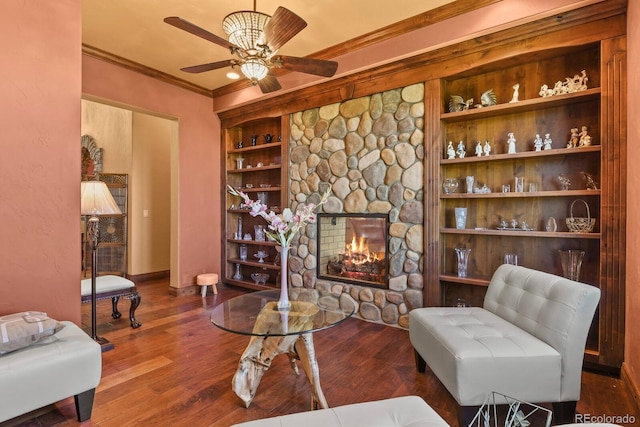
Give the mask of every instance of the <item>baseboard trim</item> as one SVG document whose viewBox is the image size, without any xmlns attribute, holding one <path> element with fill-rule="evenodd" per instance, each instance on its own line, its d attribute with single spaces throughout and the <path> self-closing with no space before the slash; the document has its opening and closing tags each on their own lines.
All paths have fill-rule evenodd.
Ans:
<svg viewBox="0 0 640 427">
<path fill-rule="evenodd" d="M 134 282 L 141 282 L 151 280 L 158 280 L 165 279 L 170 277 L 170 270 L 164 270 L 166 271 L 161 271 L 142 274 L 134 275 L 127 275 L 128 279 Z"/>
<path fill-rule="evenodd" d="M 634 402 L 635 406 L 636 413 L 640 413 L 640 389 L 638 385 L 634 383 L 629 373 L 627 365 L 624 361 L 621 368 L 621 379 L 623 383 L 627 388 L 633 402 Z"/>
<path fill-rule="evenodd" d="M 195 295 L 200 293 L 200 286 L 196 285 L 191 285 L 177 288 L 169 286 L 169 295 L 178 297 Z"/>
</svg>

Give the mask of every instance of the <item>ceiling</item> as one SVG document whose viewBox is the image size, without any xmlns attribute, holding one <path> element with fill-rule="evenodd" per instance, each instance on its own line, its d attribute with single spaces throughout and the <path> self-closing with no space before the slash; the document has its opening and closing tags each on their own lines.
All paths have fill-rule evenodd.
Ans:
<svg viewBox="0 0 640 427">
<path fill-rule="evenodd" d="M 180 68 L 234 58 L 228 50 L 201 38 L 164 23 L 163 18 L 170 16 L 178 16 L 220 37 L 227 38 L 221 24 L 227 14 L 240 10 L 253 10 L 254 4 L 253 0 L 238 0 L 232 1 L 212 0 L 82 0 L 82 38 L 85 49 L 94 49 L 166 74 L 209 91 L 234 83 L 226 75 L 230 68 L 195 74 L 183 72 Z M 454 0 L 320 0 L 313 2 L 302 0 L 257 0 L 256 11 L 272 15 L 279 6 L 283 6 L 303 18 L 309 25 L 279 49 L 278 54 L 302 57 L 307 56 L 449 3 Z"/>
</svg>

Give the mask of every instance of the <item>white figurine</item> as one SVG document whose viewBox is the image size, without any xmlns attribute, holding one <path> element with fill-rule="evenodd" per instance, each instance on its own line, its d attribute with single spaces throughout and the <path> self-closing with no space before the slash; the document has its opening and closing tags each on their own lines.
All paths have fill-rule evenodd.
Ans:
<svg viewBox="0 0 640 427">
<path fill-rule="evenodd" d="M 462 140 L 458 143 L 457 149 L 457 153 L 459 158 L 464 158 L 466 154 L 466 148 Z"/>
<path fill-rule="evenodd" d="M 515 83 L 517 84 L 513 85 L 513 90 L 514 90 L 512 98 L 510 102 L 510 103 L 514 103 L 519 101 L 519 83 Z"/>
<path fill-rule="evenodd" d="M 483 153 L 482 143 L 479 141 L 478 140 L 475 150 L 476 156 L 481 157 Z"/>
<path fill-rule="evenodd" d="M 448 145 L 447 150 L 448 159 L 455 159 L 455 150 L 454 150 L 452 141 L 449 141 Z"/>
<path fill-rule="evenodd" d="M 508 146 L 508 154 L 515 154 L 516 152 L 516 139 L 513 132 L 509 132 L 508 135 L 508 142 L 507 140 Z"/>
<path fill-rule="evenodd" d="M 489 141 L 487 140 L 486 139 L 483 150 L 485 156 L 489 156 L 491 151 L 491 147 Z"/>
<path fill-rule="evenodd" d="M 552 148 L 552 140 L 549 133 L 547 133 L 545 134 L 544 145 L 544 150 L 551 150 Z"/>
<path fill-rule="evenodd" d="M 541 151 L 542 147 L 543 147 L 543 143 L 542 139 L 539 134 L 536 134 L 534 141 L 534 145 L 535 151 Z"/>
</svg>

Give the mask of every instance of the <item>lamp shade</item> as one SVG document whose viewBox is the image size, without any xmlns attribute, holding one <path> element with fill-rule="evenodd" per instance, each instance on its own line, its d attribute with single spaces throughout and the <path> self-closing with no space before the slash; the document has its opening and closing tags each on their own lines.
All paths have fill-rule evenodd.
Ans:
<svg viewBox="0 0 640 427">
<path fill-rule="evenodd" d="M 116 203 L 105 182 L 99 181 L 81 181 L 81 215 L 116 215 L 122 213 L 120 209 Z"/>
</svg>

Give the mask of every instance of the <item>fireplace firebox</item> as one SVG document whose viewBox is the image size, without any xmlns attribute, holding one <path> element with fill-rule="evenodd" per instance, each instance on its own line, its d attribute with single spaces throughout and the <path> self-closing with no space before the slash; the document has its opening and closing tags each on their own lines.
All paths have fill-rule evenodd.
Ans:
<svg viewBox="0 0 640 427">
<path fill-rule="evenodd" d="M 318 218 L 318 252 L 317 275 L 319 279 L 331 280 L 361 285 L 388 288 L 388 237 L 388 216 L 381 214 L 335 214 L 319 213 Z"/>
</svg>

